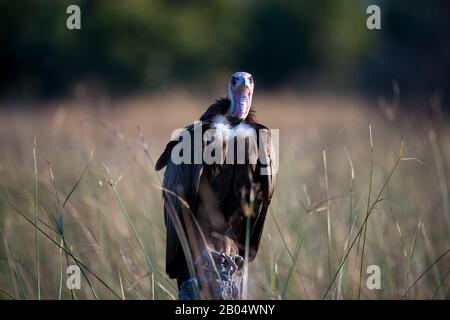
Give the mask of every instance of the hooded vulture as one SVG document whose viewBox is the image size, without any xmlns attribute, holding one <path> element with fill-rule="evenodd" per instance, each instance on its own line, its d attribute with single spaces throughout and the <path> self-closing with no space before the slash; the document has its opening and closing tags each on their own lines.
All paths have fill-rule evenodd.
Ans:
<svg viewBox="0 0 450 320">
<path fill-rule="evenodd" d="M 254 84 L 252 76 L 245 72 L 236 72 L 231 76 L 228 86 L 228 97 L 220 99 L 210 106 L 199 120 L 183 129 L 184 134 L 180 134 L 170 141 L 155 165 L 156 171 L 166 167 L 163 183 L 164 218 L 167 232 L 166 249 L 166 271 L 170 278 L 177 279 L 179 290 L 185 281 L 193 278 L 200 271 L 198 261 L 207 254 L 210 258 L 218 256 L 229 262 L 233 271 L 240 270 L 245 258 L 252 262 L 257 253 L 267 212 L 274 190 L 276 167 L 274 151 L 270 131 L 263 125 L 256 122 L 255 113 L 251 106 Z"/>
</svg>

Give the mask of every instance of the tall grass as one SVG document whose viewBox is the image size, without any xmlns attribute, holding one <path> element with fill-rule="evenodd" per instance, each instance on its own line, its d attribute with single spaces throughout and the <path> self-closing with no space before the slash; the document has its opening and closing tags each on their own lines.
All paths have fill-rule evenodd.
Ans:
<svg viewBox="0 0 450 320">
<path fill-rule="evenodd" d="M 359 280 L 358 295 L 358 299 L 360 299 L 361 295 L 362 276 L 363 272 L 364 255 L 365 249 L 367 230 L 368 225 L 367 220 L 370 214 L 371 197 L 373 180 L 374 157 L 373 149 L 374 151 L 372 132 L 372 128 L 370 124 L 369 126 L 370 149 L 370 173 L 368 187 L 368 198 L 367 203 L 366 218 L 364 226 L 363 240 L 362 247 L 360 266 Z M 401 151 L 400 158 L 403 157 L 402 153 Z M 359 241 L 358 246 L 359 248 Z"/>
<path fill-rule="evenodd" d="M 255 99 L 260 121 L 270 127 L 280 129 L 280 166 L 275 193 L 269 211 L 259 251 L 255 261 L 247 265 L 246 298 L 317 299 L 433 299 L 450 298 L 450 230 L 448 206 L 448 191 L 450 159 L 450 122 L 441 118 L 391 113 L 385 117 L 383 110 L 353 98 L 332 98 L 256 95 Z M 113 102 L 121 108 L 114 108 L 105 101 L 63 101 L 37 112 L 0 111 L 0 297 L 6 299 L 173 299 L 177 296 L 176 282 L 165 275 L 165 230 L 159 174 L 154 173 L 152 160 L 161 153 L 173 130 L 195 120 L 211 100 L 204 98 L 187 99 L 183 94 L 167 97 L 140 98 Z M 381 290 L 371 290 L 366 287 L 366 266 L 374 264 L 381 267 Z M 66 288 L 66 267 L 73 264 L 80 267 L 82 279 L 80 291 Z M 108 164 L 106 180 L 103 162 Z M 92 109 L 82 108 L 89 102 Z M 371 129 L 367 139 L 367 131 L 370 122 Z"/>
</svg>

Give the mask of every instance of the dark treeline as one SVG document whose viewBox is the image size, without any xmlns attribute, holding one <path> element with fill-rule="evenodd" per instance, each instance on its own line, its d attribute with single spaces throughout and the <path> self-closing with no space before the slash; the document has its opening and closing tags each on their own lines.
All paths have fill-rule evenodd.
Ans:
<svg viewBox="0 0 450 320">
<path fill-rule="evenodd" d="M 16 1 L 0 0 L 0 67 L 0 98 L 36 98 L 69 94 L 76 84 L 83 83 L 118 93 L 131 93 L 144 90 L 153 91 L 180 86 L 202 88 L 238 69 L 245 69 L 254 74 L 259 86 L 266 89 L 287 86 L 297 89 L 329 88 L 335 90 L 353 90 L 374 96 L 391 94 L 393 82 L 397 82 L 404 96 L 429 96 L 439 91 L 444 97 L 450 90 L 450 4 L 449 0 L 416 1 L 402 0 L 388 1 L 336 0 L 294 1 L 264 0 L 215 0 L 211 1 L 161 0 L 71 0 L 20 0 Z M 380 5 L 382 15 L 382 30 L 371 31 L 366 29 L 366 7 L 371 4 Z M 69 31 L 66 27 L 66 7 L 75 3 L 81 7 L 81 31 Z"/>
</svg>

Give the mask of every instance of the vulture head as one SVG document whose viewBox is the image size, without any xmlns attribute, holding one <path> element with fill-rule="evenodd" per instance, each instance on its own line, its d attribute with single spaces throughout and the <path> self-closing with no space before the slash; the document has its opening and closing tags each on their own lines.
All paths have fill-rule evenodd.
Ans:
<svg viewBox="0 0 450 320">
<path fill-rule="evenodd" d="M 252 101 L 252 97 L 254 88 L 254 83 L 252 75 L 246 72 L 237 72 L 231 75 L 229 82 L 228 89 L 228 93 L 230 101 L 231 101 L 229 113 L 234 116 L 240 119 L 245 119 L 250 111 Z"/>
</svg>

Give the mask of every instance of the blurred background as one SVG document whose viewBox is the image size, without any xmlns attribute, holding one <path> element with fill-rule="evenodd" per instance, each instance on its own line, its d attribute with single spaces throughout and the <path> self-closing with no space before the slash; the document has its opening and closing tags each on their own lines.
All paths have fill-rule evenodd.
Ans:
<svg viewBox="0 0 450 320">
<path fill-rule="evenodd" d="M 253 101 L 260 123 L 280 131 L 280 171 L 257 257 L 250 267 L 250 298 L 275 299 L 450 299 L 450 102 L 450 1 L 317 0 L 313 1 L 239 0 L 188 1 L 184 0 L 71 1 L 63 0 L 0 0 L 0 299 L 176 299 L 176 283 L 165 275 L 165 233 L 160 186 L 163 173 L 153 171 L 153 163 L 164 149 L 173 130 L 195 121 L 215 99 L 226 94 L 229 74 L 242 69 L 253 74 L 256 86 Z M 79 291 L 66 288 L 66 266 L 77 264 L 84 271 Z M 373 3 L 381 7 L 381 30 L 366 29 L 366 8 Z M 81 30 L 71 31 L 66 28 L 67 6 L 77 4 L 81 9 Z M 381 289 L 371 290 L 366 286 L 367 266 L 378 265 L 381 271 Z"/>
<path fill-rule="evenodd" d="M 230 73 L 236 70 L 248 70 L 257 78 L 258 90 L 288 88 L 299 92 L 316 89 L 357 93 L 368 97 L 389 96 L 393 94 L 393 82 L 397 83 L 404 97 L 415 102 L 437 92 L 445 97 L 450 90 L 450 42 L 447 37 L 450 26 L 450 3 L 445 0 L 421 1 L 351 1 L 280 1 L 269 0 L 255 1 L 219 0 L 211 1 L 143 0 L 79 1 L 23 0 L 15 2 L 1 0 L 0 5 L 2 16 L 0 23 L 0 39 L 2 46 L 0 53 L 0 93 L 2 100 L 44 98 L 73 94 L 80 87 L 122 94 L 131 94 L 144 91 L 152 92 L 183 87 L 203 93 L 222 85 Z M 382 31 L 365 29 L 366 9 L 371 4 L 380 5 L 382 15 Z M 66 9 L 69 4 L 78 4 L 81 9 L 82 31 L 68 31 L 65 23 L 68 16 Z"/>
</svg>

